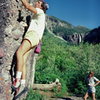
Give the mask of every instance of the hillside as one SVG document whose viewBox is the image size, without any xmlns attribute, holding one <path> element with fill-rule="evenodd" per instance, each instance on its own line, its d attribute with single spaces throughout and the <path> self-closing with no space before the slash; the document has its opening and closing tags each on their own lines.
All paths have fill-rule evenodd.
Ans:
<svg viewBox="0 0 100 100">
<path fill-rule="evenodd" d="M 80 33 L 85 33 L 91 30 L 87 28 L 82 26 L 75 26 L 70 23 L 66 21 L 61 20 L 56 17 L 52 16 L 47 16 L 47 21 L 46 19 L 47 23 L 47 26 L 48 30 L 52 32 L 53 33 L 55 33 L 55 30 L 60 27 L 65 29 L 72 30 L 74 31 L 71 33 L 65 33 L 68 34 L 74 34 L 75 32 L 79 34 Z M 58 33 L 59 35 L 59 30 Z M 57 32 L 56 31 L 56 33 L 57 33 Z"/>
<path fill-rule="evenodd" d="M 74 43 L 76 43 L 76 44 L 80 42 L 82 42 L 82 41 L 86 34 L 87 33 L 91 30 L 87 28 L 82 26 L 74 26 L 68 22 L 61 20 L 53 16 L 47 16 L 47 21 L 46 19 L 47 25 L 47 30 L 52 33 L 62 38 L 67 41 Z"/>
</svg>

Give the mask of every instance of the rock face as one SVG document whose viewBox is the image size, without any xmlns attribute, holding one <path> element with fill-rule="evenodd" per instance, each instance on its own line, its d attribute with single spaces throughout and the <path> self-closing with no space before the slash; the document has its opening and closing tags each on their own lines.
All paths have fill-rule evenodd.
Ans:
<svg viewBox="0 0 100 100">
<path fill-rule="evenodd" d="M 96 44 L 100 43 L 100 27 L 99 27 L 97 28 L 96 28 L 90 31 L 84 38 L 84 42 L 86 42 Z"/>
<path fill-rule="evenodd" d="M 75 33 L 72 35 L 68 35 L 65 37 L 64 38 L 65 40 L 69 42 L 74 44 L 78 44 L 82 42 L 85 35 L 86 34 L 79 34 Z"/>
<path fill-rule="evenodd" d="M 15 55 L 16 51 L 21 43 L 23 36 L 23 35 L 25 32 L 27 28 L 26 26 L 29 25 L 29 24 L 31 17 L 32 14 L 26 10 L 25 9 L 22 5 L 21 1 L 19 0 L 0 0 L 0 100 L 12 100 L 13 96 L 11 93 L 11 87 L 12 81 L 12 77 L 15 76 L 14 69 L 15 69 L 16 61 L 16 57 Z M 30 74 L 27 75 L 28 80 L 27 79 L 27 84 L 29 84 L 29 82 Z M 30 60 L 32 61 L 33 60 L 32 55 L 34 54 L 29 55 L 31 56 Z M 28 60 L 28 65 L 29 67 L 32 63 L 31 64 Z M 27 70 L 29 71 L 28 74 L 30 71 L 30 69 Z M 30 0 L 33 1 L 35 0 Z"/>
</svg>

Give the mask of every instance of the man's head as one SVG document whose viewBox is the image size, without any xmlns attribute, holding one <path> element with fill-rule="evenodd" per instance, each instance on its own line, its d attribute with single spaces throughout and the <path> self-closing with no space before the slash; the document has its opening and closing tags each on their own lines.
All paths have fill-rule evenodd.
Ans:
<svg viewBox="0 0 100 100">
<path fill-rule="evenodd" d="M 94 72 L 91 71 L 89 74 L 90 77 L 93 77 L 94 76 Z"/>
<path fill-rule="evenodd" d="M 35 3 L 35 7 L 38 8 L 42 9 L 44 12 L 45 14 L 47 9 L 48 11 L 49 5 L 45 2 L 43 1 L 45 0 L 39 0 Z"/>
</svg>

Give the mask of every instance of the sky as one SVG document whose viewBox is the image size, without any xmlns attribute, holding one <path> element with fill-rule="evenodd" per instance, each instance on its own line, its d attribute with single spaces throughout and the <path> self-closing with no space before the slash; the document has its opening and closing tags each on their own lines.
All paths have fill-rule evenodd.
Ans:
<svg viewBox="0 0 100 100">
<path fill-rule="evenodd" d="M 96 28 L 100 26 L 100 0 L 44 0 L 49 4 L 49 8 L 47 12 L 47 15 L 52 16 L 54 16 L 60 19 L 68 22 L 75 26 L 82 25 L 80 26 L 84 26 L 91 29 Z"/>
</svg>

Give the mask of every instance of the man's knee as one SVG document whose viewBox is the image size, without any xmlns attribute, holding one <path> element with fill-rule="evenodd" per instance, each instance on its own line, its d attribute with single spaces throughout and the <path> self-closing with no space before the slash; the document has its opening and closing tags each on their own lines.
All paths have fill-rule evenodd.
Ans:
<svg viewBox="0 0 100 100">
<path fill-rule="evenodd" d="M 83 100 L 86 100 L 85 96 L 84 95 Z"/>
<path fill-rule="evenodd" d="M 88 98 L 85 96 L 84 95 L 83 100 L 86 100 Z"/>
<path fill-rule="evenodd" d="M 23 52 L 20 47 L 16 52 L 16 55 L 19 56 L 23 56 Z"/>
</svg>

